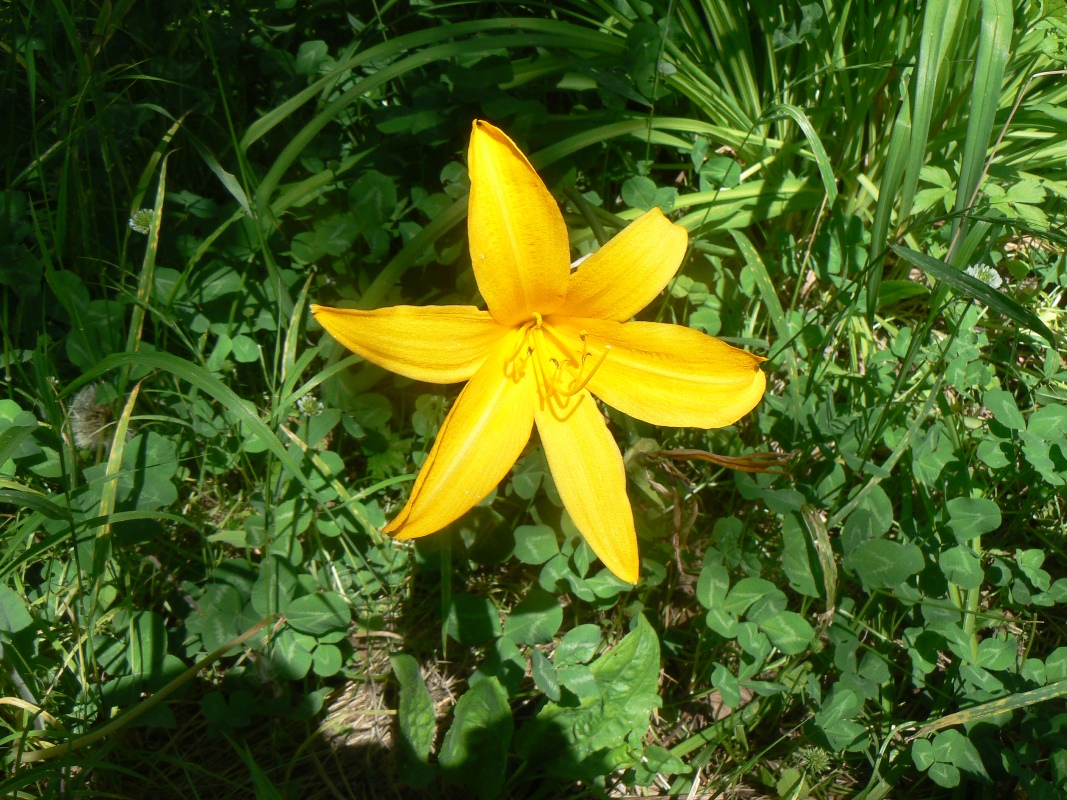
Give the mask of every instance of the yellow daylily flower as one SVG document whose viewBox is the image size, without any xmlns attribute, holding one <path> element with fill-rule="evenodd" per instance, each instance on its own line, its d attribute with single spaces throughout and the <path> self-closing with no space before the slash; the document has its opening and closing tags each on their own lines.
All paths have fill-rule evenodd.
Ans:
<svg viewBox="0 0 1067 800">
<path fill-rule="evenodd" d="M 558 205 L 524 155 L 505 133 L 484 121 L 474 121 L 469 149 L 470 194 L 468 228 L 473 269 L 488 311 L 471 306 L 400 306 L 370 311 L 311 306 L 315 318 L 338 341 L 367 360 L 412 379 L 436 383 L 467 382 L 448 415 L 400 513 L 384 530 L 408 540 L 441 530 L 485 498 L 507 474 L 527 444 L 535 423 L 560 497 L 579 531 L 603 563 L 620 579 L 635 584 L 639 573 L 637 542 L 621 453 L 593 396 L 627 414 L 655 425 L 713 428 L 731 424 L 756 406 L 766 387 L 761 358 L 682 325 L 627 321 L 657 297 L 678 269 L 687 248 L 687 232 L 652 208 L 572 271 L 568 233 Z"/>
</svg>

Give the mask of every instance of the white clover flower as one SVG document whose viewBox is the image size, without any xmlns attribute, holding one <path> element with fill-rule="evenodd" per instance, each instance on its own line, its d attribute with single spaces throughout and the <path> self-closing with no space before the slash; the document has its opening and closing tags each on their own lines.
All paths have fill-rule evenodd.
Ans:
<svg viewBox="0 0 1067 800">
<path fill-rule="evenodd" d="M 965 272 L 972 277 L 985 283 L 995 290 L 999 289 L 1003 284 L 1003 280 L 997 270 L 991 266 L 984 264 L 977 264 L 969 266 Z"/>
<path fill-rule="evenodd" d="M 143 208 L 134 212 L 128 223 L 129 227 L 135 232 L 147 235 L 150 231 L 153 214 L 153 210 L 148 208 Z"/>
<path fill-rule="evenodd" d="M 325 405 L 318 400 L 313 394 L 308 394 L 303 396 L 298 400 L 297 405 L 299 412 L 308 416 L 319 416 L 325 409 Z"/>
</svg>

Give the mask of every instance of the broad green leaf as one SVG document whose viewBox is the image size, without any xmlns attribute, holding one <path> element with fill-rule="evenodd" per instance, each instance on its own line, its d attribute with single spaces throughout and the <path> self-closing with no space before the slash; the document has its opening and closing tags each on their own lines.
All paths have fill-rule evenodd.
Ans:
<svg viewBox="0 0 1067 800">
<path fill-rule="evenodd" d="M 299 597 L 289 603 L 285 612 L 287 622 L 296 630 L 313 636 L 336 630 L 345 630 L 351 621 L 351 609 L 341 596 L 335 592 L 329 591 Z"/>
<path fill-rule="evenodd" d="M 368 170 L 353 183 L 349 191 L 349 195 L 352 205 L 351 212 L 361 230 L 365 232 L 379 227 L 390 218 L 397 204 L 397 191 L 394 181 L 386 175 L 374 170 Z"/>
<path fill-rule="evenodd" d="M 987 498 L 972 498 L 963 497 L 950 499 L 946 505 L 949 515 L 949 527 L 959 542 L 964 543 L 1000 527 L 1002 520 L 1000 508 L 995 501 Z"/>
<path fill-rule="evenodd" d="M 333 644 L 320 643 L 312 652 L 312 668 L 315 674 L 321 677 L 330 677 L 337 674 L 343 666 L 343 657 L 339 648 Z"/>
<path fill-rule="evenodd" d="M 504 636 L 517 644 L 537 645 L 552 642 L 556 632 L 562 624 L 563 610 L 556 596 L 538 587 L 533 587 L 522 601 L 517 604 L 508 615 L 504 629 Z"/>
<path fill-rule="evenodd" d="M 1059 404 L 1052 404 L 1039 407 L 1032 413 L 1027 421 L 1026 429 L 1027 433 L 1049 442 L 1067 437 L 1067 406 Z"/>
<path fill-rule="evenodd" d="M 416 660 L 410 655 L 403 653 L 395 653 L 390 658 L 394 674 L 400 686 L 397 713 L 397 720 L 400 737 L 398 749 L 405 782 L 414 787 L 424 786 L 432 780 L 434 772 L 428 761 L 434 742 L 436 721 L 434 705 Z"/>
<path fill-rule="evenodd" d="M 556 701 L 561 699 L 560 684 L 556 669 L 552 661 L 547 658 L 536 648 L 531 648 L 531 670 L 535 684 L 549 700 Z"/>
<path fill-rule="evenodd" d="M 650 178 L 643 176 L 635 176 L 624 181 L 621 190 L 622 199 L 628 206 L 646 211 L 652 208 L 656 203 L 658 188 Z"/>
<path fill-rule="evenodd" d="M 33 625 L 33 619 L 27 610 L 25 601 L 15 592 L 8 587 L 0 585 L 0 632 L 8 634 L 15 634 Z"/>
<path fill-rule="evenodd" d="M 866 733 L 866 728 L 853 720 L 862 709 L 862 699 L 851 689 L 836 691 L 830 700 L 814 717 L 815 722 L 823 732 L 834 750 L 842 751 L 854 744 Z"/>
<path fill-rule="evenodd" d="M 186 620 L 186 626 L 190 633 L 199 633 L 205 649 L 210 652 L 220 648 L 231 641 L 241 633 L 241 615 L 244 605 L 242 595 L 233 586 L 222 583 L 209 583 L 202 594 L 197 600 L 197 608 Z"/>
<path fill-rule="evenodd" d="M 256 613 L 263 617 L 280 612 L 286 613 L 298 586 L 298 571 L 283 557 L 271 555 L 260 563 L 258 576 L 251 590 L 251 601 Z"/>
<path fill-rule="evenodd" d="M 939 565 L 947 580 L 965 590 L 977 589 L 983 583 L 984 575 L 979 559 L 967 548 L 963 546 L 957 546 L 942 552 L 939 559 Z"/>
<path fill-rule="evenodd" d="M 719 564 L 707 564 L 703 568 L 698 579 L 696 594 L 698 600 L 705 608 L 712 609 L 720 607 L 725 600 L 729 587 L 729 575 L 725 567 Z"/>
<path fill-rule="evenodd" d="M 916 766 L 920 771 L 927 771 L 934 762 L 935 758 L 932 743 L 927 739 L 916 739 L 912 744 L 911 750 L 913 759 Z"/>
<path fill-rule="evenodd" d="M 588 669 L 600 690 L 597 695 L 583 698 L 577 707 L 548 702 L 531 721 L 520 729 L 517 744 L 518 753 L 532 764 L 536 764 L 565 779 L 587 779 L 636 764 L 640 760 L 642 740 L 648 727 L 650 711 L 660 704 L 657 692 L 660 663 L 659 642 L 654 631 L 643 615 L 638 614 L 636 628 L 609 652 L 596 659 L 589 667 L 566 667 L 566 671 Z M 568 677 L 560 670 L 560 681 L 570 689 Z"/>
<path fill-rule="evenodd" d="M 928 772 L 931 779 L 940 786 L 947 788 L 952 788 L 959 785 L 961 776 L 960 770 L 953 765 L 941 762 L 935 762 L 930 768 Z"/>
<path fill-rule="evenodd" d="M 711 676 L 712 686 L 719 691 L 723 705 L 735 709 L 739 708 L 742 700 L 739 681 L 735 675 L 722 664 L 716 664 Z"/>
<path fill-rule="evenodd" d="M 923 569 L 924 561 L 922 552 L 917 546 L 884 539 L 872 539 L 861 543 L 845 561 L 846 566 L 854 570 L 869 588 L 886 588 L 896 586 Z"/>
<path fill-rule="evenodd" d="M 1021 430 L 1025 428 L 1026 424 L 1013 396 L 1008 392 L 1001 389 L 991 389 L 984 394 L 983 401 L 984 405 L 992 412 L 997 421 L 1006 427 L 1015 430 Z"/>
<path fill-rule="evenodd" d="M 864 495 L 861 501 L 849 515 L 842 530 L 841 543 L 845 556 L 849 557 L 862 542 L 884 536 L 891 528 L 894 517 L 892 502 L 881 486 L 877 485 Z"/>
<path fill-rule="evenodd" d="M 488 599 L 468 594 L 458 594 L 451 597 L 449 610 L 445 623 L 445 633 L 456 641 L 469 646 L 478 646 L 499 635 L 501 631 L 499 615 L 495 605 Z"/>
<path fill-rule="evenodd" d="M 656 745 L 647 745 L 644 749 L 640 763 L 635 767 L 635 781 L 640 786 L 650 786 L 657 776 L 680 775 L 688 775 L 692 773 L 693 769 L 669 751 Z"/>
<path fill-rule="evenodd" d="M 601 633 L 597 625 L 587 623 L 574 628 L 565 634 L 553 653 L 553 660 L 557 667 L 572 664 L 588 662 L 594 655 L 600 643 Z"/>
<path fill-rule="evenodd" d="M 497 796 L 503 784 L 508 751 L 513 733 L 512 715 L 506 691 L 495 678 L 490 677 L 477 683 L 461 696 L 455 707 L 453 722 L 445 737 L 439 757 L 442 772 L 451 780 L 473 788 L 482 800 L 491 800 Z"/>
<path fill-rule="evenodd" d="M 790 514 L 782 518 L 782 566 L 791 587 L 800 594 L 812 597 L 819 597 L 819 590 L 816 581 L 808 545 L 809 537 L 796 515 Z"/>
<path fill-rule="evenodd" d="M 598 685 L 597 680 L 590 667 L 584 664 L 573 664 L 556 668 L 560 683 L 576 696 L 581 704 L 585 704 L 594 700 L 602 695 L 602 688 Z"/>
<path fill-rule="evenodd" d="M 770 639 L 772 643 L 783 653 L 787 655 L 794 655 L 805 650 L 814 638 L 814 629 L 799 613 L 784 611 L 777 615 L 761 619 L 759 623 L 760 628 Z"/>
<path fill-rule="evenodd" d="M 1012 638 L 1006 640 L 995 638 L 988 638 L 981 641 L 978 648 L 977 665 L 989 670 L 1009 670 L 1015 667 L 1018 654 L 1018 642 Z"/>
<path fill-rule="evenodd" d="M 721 606 L 724 611 L 734 614 L 742 614 L 755 602 L 765 596 L 777 590 L 776 586 L 768 580 L 752 577 L 748 577 L 740 580 L 731 588 Z"/>
<path fill-rule="evenodd" d="M 560 552 L 555 532 L 551 527 L 544 525 L 523 525 L 515 529 L 515 556 L 524 563 L 531 564 L 542 564 Z"/>
<path fill-rule="evenodd" d="M 231 344 L 234 357 L 238 362 L 245 363 L 252 363 L 257 362 L 260 358 L 260 346 L 255 340 L 248 336 L 242 335 L 238 335 L 232 338 Z"/>
<path fill-rule="evenodd" d="M 270 653 L 271 665 L 277 677 L 283 680 L 301 680 L 307 675 L 311 668 L 313 659 L 310 651 L 291 629 L 283 629 L 270 642 Z"/>
<path fill-rule="evenodd" d="M 776 588 L 773 591 L 756 600 L 748 609 L 745 615 L 747 620 L 759 624 L 766 618 L 776 616 L 784 611 L 788 604 L 788 599 L 784 592 Z"/>
<path fill-rule="evenodd" d="M 127 443 L 122 459 L 122 469 L 118 483 L 118 497 L 120 505 L 131 506 L 142 511 L 153 511 L 170 505 L 178 499 L 177 490 L 172 480 L 178 469 L 176 444 L 172 440 L 157 433 L 150 431 L 135 437 Z"/>
<path fill-rule="evenodd" d="M 754 663 L 760 663 L 770 654 L 771 646 L 768 636 L 760 631 L 756 623 L 749 621 L 739 622 L 737 629 L 737 642 L 744 652 L 751 656 Z M 743 674 L 739 677 L 749 677 Z"/>
<path fill-rule="evenodd" d="M 709 609 L 706 619 L 706 623 L 710 629 L 724 638 L 729 639 L 736 638 L 738 631 L 738 621 L 735 615 L 720 607 Z"/>
<path fill-rule="evenodd" d="M 507 691 L 510 697 L 514 697 L 522 687 L 527 671 L 527 660 L 517 646 L 510 640 L 504 637 L 499 637 L 488 646 L 484 658 L 469 680 L 470 686 L 488 677 L 495 677 Z"/>
</svg>

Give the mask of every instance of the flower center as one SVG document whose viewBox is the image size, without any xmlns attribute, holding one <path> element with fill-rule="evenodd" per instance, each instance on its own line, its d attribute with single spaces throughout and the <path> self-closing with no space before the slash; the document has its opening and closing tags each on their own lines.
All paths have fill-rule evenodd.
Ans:
<svg viewBox="0 0 1067 800">
<path fill-rule="evenodd" d="M 583 391 L 609 354 L 612 346 L 605 344 L 598 357 L 589 349 L 588 334 L 583 330 L 579 333 L 580 350 L 576 348 L 577 343 L 552 328 L 538 312 L 533 313 L 534 318 L 521 326 L 519 344 L 506 360 L 505 376 L 517 381 L 522 379 L 531 369 L 537 384 L 539 397 L 543 408 L 547 404 L 554 414 L 567 411 L 571 398 Z"/>
</svg>

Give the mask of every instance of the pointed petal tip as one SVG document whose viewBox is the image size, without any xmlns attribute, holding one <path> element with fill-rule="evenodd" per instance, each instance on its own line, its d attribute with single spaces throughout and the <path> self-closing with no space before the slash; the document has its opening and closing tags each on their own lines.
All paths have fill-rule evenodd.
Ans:
<svg viewBox="0 0 1067 800">
<path fill-rule="evenodd" d="M 528 320 L 534 310 L 546 315 L 559 308 L 565 298 L 571 263 L 569 236 L 557 203 L 525 155 L 507 134 L 484 120 L 474 120 L 468 152 L 470 187 L 468 229 L 471 258 L 476 280 L 490 312 L 500 322 L 508 326 Z"/>
<path fill-rule="evenodd" d="M 613 574 L 621 580 L 632 585 L 636 585 L 639 579 L 639 567 L 636 565 L 627 565 L 624 567 L 620 565 L 617 569 L 612 569 Z"/>
</svg>

